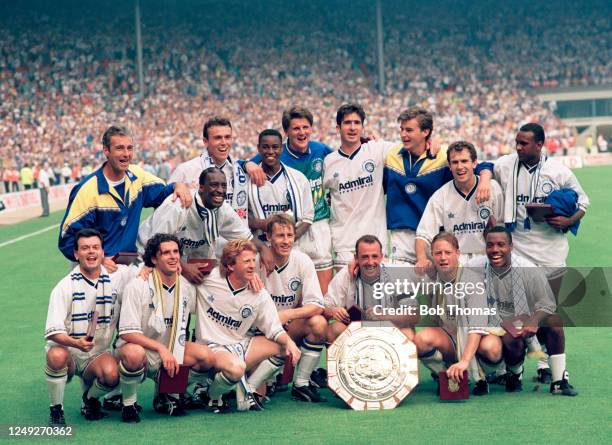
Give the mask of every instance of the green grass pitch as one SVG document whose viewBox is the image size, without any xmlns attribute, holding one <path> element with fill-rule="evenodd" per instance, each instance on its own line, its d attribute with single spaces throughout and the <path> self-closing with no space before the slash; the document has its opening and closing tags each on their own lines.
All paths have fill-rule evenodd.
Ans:
<svg viewBox="0 0 612 445">
<path fill-rule="evenodd" d="M 501 387 L 493 387 L 491 396 L 471 399 L 464 403 L 440 404 L 434 393 L 434 384 L 421 367 L 421 383 L 396 410 L 381 412 L 353 412 L 326 391 L 330 401 L 323 405 L 311 405 L 292 401 L 287 393 L 277 395 L 263 413 L 235 413 L 221 416 L 197 411 L 184 418 L 165 418 L 152 411 L 152 382 L 146 382 L 139 390 L 140 403 L 144 406 L 141 423 L 136 425 L 122 424 L 117 413 L 99 422 L 87 422 L 79 415 L 80 385 L 75 381 L 67 386 L 64 405 L 67 422 L 74 427 L 75 437 L 67 440 L 74 443 L 201 443 L 430 443 L 608 443 L 612 434 L 612 395 L 608 354 L 612 346 L 612 328 L 571 328 L 566 331 L 569 368 L 573 385 L 581 392 L 577 398 L 552 397 L 543 386 L 538 389 L 531 379 L 535 372 L 535 361 L 527 361 L 524 392 L 507 395 Z M 7 316 L 2 325 L 0 413 L 3 435 L 8 425 L 44 425 L 48 417 L 48 399 L 43 370 L 44 358 L 42 337 L 50 290 L 68 271 L 68 265 L 56 248 L 57 228 L 0 248 L 0 300 L 1 313 Z M 580 228 L 579 237 L 571 239 L 570 266 L 612 266 L 610 217 L 612 213 L 612 197 L 606 184 L 610 184 L 612 166 L 575 170 L 591 201 L 591 207 Z M 62 215 L 56 212 L 49 218 L 32 220 L 15 226 L 0 228 L 0 243 L 31 233 L 60 222 Z M 21 439 L 21 443 L 47 441 L 32 438 Z M 15 442 L 5 435 L 0 437 L 1 442 Z"/>
</svg>

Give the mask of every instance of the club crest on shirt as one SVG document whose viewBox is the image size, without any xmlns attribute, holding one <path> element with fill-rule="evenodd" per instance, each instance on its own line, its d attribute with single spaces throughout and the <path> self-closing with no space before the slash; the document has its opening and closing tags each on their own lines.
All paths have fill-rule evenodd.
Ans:
<svg viewBox="0 0 612 445">
<path fill-rule="evenodd" d="M 186 338 L 185 334 L 181 334 L 179 337 L 179 344 L 184 346 L 185 344 Z"/>
<path fill-rule="evenodd" d="M 481 206 L 479 209 L 479 217 L 483 220 L 487 220 L 490 216 L 492 212 L 490 208 L 486 206 Z"/>
<path fill-rule="evenodd" d="M 236 201 L 239 206 L 243 206 L 245 203 L 247 199 L 246 191 L 242 190 L 239 192 L 238 192 Z"/>
<path fill-rule="evenodd" d="M 549 181 L 546 181 L 542 183 L 541 188 L 542 193 L 546 194 L 547 195 L 551 193 L 554 189 L 554 185 Z"/>
<path fill-rule="evenodd" d="M 367 173 L 371 173 L 374 172 L 375 168 L 375 164 L 373 160 L 369 159 L 364 162 L 362 166 L 363 170 L 367 172 Z"/>
<path fill-rule="evenodd" d="M 407 184 L 406 183 L 405 190 L 407 194 L 412 194 L 416 192 L 417 188 L 416 184 L 415 184 L 411 182 Z"/>
<path fill-rule="evenodd" d="M 302 282 L 302 280 L 298 277 L 291 277 L 288 283 L 290 289 L 294 292 L 296 292 L 299 288 Z"/>
<path fill-rule="evenodd" d="M 313 171 L 320 173 L 322 171 L 323 165 L 323 161 L 320 159 L 315 159 L 312 164 L 312 167 Z"/>
<path fill-rule="evenodd" d="M 247 304 L 243 306 L 242 307 L 240 310 L 241 317 L 246 319 L 246 318 L 250 317 L 253 313 L 253 307 L 250 305 Z"/>
</svg>

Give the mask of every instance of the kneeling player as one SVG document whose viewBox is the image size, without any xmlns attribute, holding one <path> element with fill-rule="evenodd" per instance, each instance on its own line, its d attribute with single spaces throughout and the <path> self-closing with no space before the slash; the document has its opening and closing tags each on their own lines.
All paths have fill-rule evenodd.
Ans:
<svg viewBox="0 0 612 445">
<path fill-rule="evenodd" d="M 323 309 L 323 297 L 317 281 L 317 276 L 313 262 L 307 255 L 293 248 L 295 239 L 295 225 L 292 218 L 286 214 L 278 213 L 269 217 L 267 223 L 267 239 L 270 244 L 276 267 L 270 275 L 262 274 L 262 279 L 276 306 L 280 320 L 290 337 L 301 345 L 301 358 L 297 366 L 295 382 L 292 389 L 292 398 L 308 402 L 325 402 L 325 398 L 319 394 L 316 387 L 310 384 L 310 376 L 319 363 L 324 343 L 327 321 L 322 315 Z"/>
<path fill-rule="evenodd" d="M 103 242 L 102 235 L 95 229 L 83 229 L 76 234 L 74 255 L 79 264 L 68 276 L 61 280 L 51 293 L 45 330 L 46 348 L 46 366 L 45 371 L 51 406 L 49 424 L 54 425 L 65 425 L 62 404 L 66 382 L 75 374 L 81 377 L 87 389 L 84 393 L 81 414 L 88 420 L 98 420 L 108 415 L 102 409 L 98 398 L 118 385 L 119 379 L 116 359 L 110 354 L 110 346 L 117 321 L 121 292 L 127 278 L 127 270 L 121 266 L 116 273 L 111 274 L 101 265 L 104 259 Z M 99 315 L 94 338 L 87 337 L 88 324 L 95 310 Z"/>
<path fill-rule="evenodd" d="M 364 319 L 372 321 L 390 321 L 410 339 L 414 337 L 414 326 L 418 320 L 418 315 L 394 315 L 386 314 L 381 310 L 386 307 L 405 306 L 413 306 L 415 301 L 410 295 L 385 295 L 383 299 L 376 298 L 374 289 L 377 284 L 394 282 L 398 279 L 406 279 L 407 268 L 403 266 L 383 265 L 384 257 L 381 244 L 378 238 L 372 235 L 364 235 L 356 241 L 354 261 L 357 267 L 356 274 L 349 270 L 351 265 L 344 267 L 334 278 L 331 282 L 324 300 L 325 304 L 324 316 L 332 322 L 327 326 L 326 340 L 330 345 L 347 328 L 351 321 L 348 311 L 353 305 L 359 306 L 364 312 Z"/>
<path fill-rule="evenodd" d="M 214 353 L 214 367 L 216 374 L 208 389 L 209 403 L 213 412 L 225 412 L 229 409 L 221 397 L 232 390 L 240 382 L 237 388 L 239 410 L 262 410 L 261 406 L 253 395 L 253 391 L 268 378 L 276 373 L 283 363 L 277 357 L 290 356 L 294 365 L 298 363 L 301 353 L 295 344 L 282 327 L 276 308 L 269 294 L 264 290 L 257 292 L 248 288 L 248 284 L 253 281 L 256 274 L 256 246 L 249 240 L 235 240 L 227 243 L 223 250 L 220 268 L 215 268 L 198 288 L 198 294 L 196 334 L 197 342 L 209 346 Z M 258 328 L 264 335 L 251 337 L 247 334 L 251 328 Z M 245 371 L 258 368 L 245 379 Z"/>
<path fill-rule="evenodd" d="M 497 316 L 490 322 L 494 326 L 501 326 L 503 320 L 513 319 L 519 316 L 526 316 L 516 338 L 504 331 L 502 339 L 503 345 L 503 355 L 508 373 L 506 379 L 506 391 L 513 392 L 522 390 L 522 378 L 527 339 L 536 335 L 539 341 L 546 346 L 549 356 L 548 360 L 552 374 L 551 393 L 572 396 L 578 395 L 575 389 L 569 384 L 566 363 L 564 331 L 560 317 L 554 313 L 556 306 L 554 295 L 544 273 L 528 260 L 514 253 L 511 233 L 504 226 L 497 226 L 485 231 L 486 250 L 487 258 L 474 259 L 468 262 L 467 266 L 483 268 L 488 297 L 496 309 Z"/>
<path fill-rule="evenodd" d="M 418 332 L 414 339 L 419 357 L 424 365 L 432 371 L 432 375 L 436 381 L 439 372 L 446 370 L 449 378 L 459 382 L 475 356 L 483 367 L 490 368 L 500 364 L 502 356 L 502 344 L 499 337 L 488 333 L 485 328 L 489 318 L 468 317 L 456 316 L 456 309 L 451 309 L 451 306 L 469 308 L 486 308 L 486 297 L 483 286 L 480 296 L 476 290 L 470 295 L 460 298 L 453 293 L 442 292 L 432 297 L 430 307 L 438 307 L 443 309 L 443 314 L 434 318 L 437 327 L 426 327 Z M 460 253 L 457 237 L 447 232 L 441 232 L 432 239 L 431 251 L 438 282 L 446 286 L 468 281 L 471 277 L 462 276 L 462 270 L 459 266 Z M 488 395 L 488 383 L 477 374 L 479 378 L 473 390 L 474 395 Z"/>
<path fill-rule="evenodd" d="M 189 313 L 195 312 L 196 296 L 195 288 L 184 278 L 178 274 L 181 251 L 180 241 L 175 236 L 167 234 L 156 234 L 147 242 L 143 257 L 145 264 L 153 269 L 147 280 L 137 279 L 133 280 L 126 286 L 119 325 L 118 355 L 120 360 L 119 368 L 123 398 L 122 421 L 127 422 L 139 422 L 140 418 L 135 405 L 137 397 L 137 387 L 144 379 L 145 374 L 154 380 L 158 379 L 161 366 L 171 377 L 178 372 L 180 364 L 191 366 L 190 379 L 198 382 L 207 380 L 206 371 L 213 366 L 213 353 L 205 346 L 185 341 Z M 185 411 L 179 398 L 173 395 L 157 394 L 153 400 L 154 410 L 173 416 L 185 415 Z"/>
</svg>

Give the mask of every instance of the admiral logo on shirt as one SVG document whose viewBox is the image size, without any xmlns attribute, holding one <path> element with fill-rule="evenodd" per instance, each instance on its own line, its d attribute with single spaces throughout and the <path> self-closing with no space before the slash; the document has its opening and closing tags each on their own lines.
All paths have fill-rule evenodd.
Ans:
<svg viewBox="0 0 612 445">
<path fill-rule="evenodd" d="M 368 187 L 373 184 L 373 177 L 371 174 L 365 177 L 359 177 L 354 180 L 349 180 L 339 184 L 339 192 L 348 192 L 359 189 Z"/>
<path fill-rule="evenodd" d="M 532 201 L 531 197 L 529 195 L 519 194 L 517 194 L 516 200 L 517 204 L 524 204 L 532 202 L 535 203 L 544 203 L 546 198 L 547 197 L 534 197 Z"/>
<path fill-rule="evenodd" d="M 198 240 L 196 241 L 189 239 L 185 238 L 181 238 L 180 241 L 182 244 L 183 248 L 197 248 L 204 245 L 209 245 L 208 241 L 205 239 Z"/>
<path fill-rule="evenodd" d="M 242 321 L 236 320 L 229 316 L 221 313 L 215 310 L 210 306 L 207 311 L 208 317 L 212 319 L 219 324 L 226 327 L 231 329 L 236 330 L 242 325 Z"/>
<path fill-rule="evenodd" d="M 294 302 L 296 301 L 296 297 L 294 293 L 293 295 L 271 295 L 272 299 L 277 306 L 289 306 L 287 307 L 293 306 Z"/>
<path fill-rule="evenodd" d="M 291 206 L 288 204 L 263 204 L 262 209 L 266 214 L 278 212 L 284 212 L 291 209 Z"/>
<path fill-rule="evenodd" d="M 469 233 L 470 232 L 483 232 L 486 227 L 486 222 L 464 222 L 462 223 L 453 225 L 453 233 L 457 234 L 463 232 Z"/>
</svg>

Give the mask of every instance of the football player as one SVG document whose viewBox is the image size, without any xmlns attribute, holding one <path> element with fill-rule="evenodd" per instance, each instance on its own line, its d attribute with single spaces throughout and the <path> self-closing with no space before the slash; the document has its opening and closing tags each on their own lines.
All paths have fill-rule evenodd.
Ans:
<svg viewBox="0 0 612 445">
<path fill-rule="evenodd" d="M 198 288 L 196 335 L 197 342 L 208 346 L 214 353 L 214 378 L 208 387 L 209 406 L 213 412 L 226 412 L 228 408 L 221 396 L 235 388 L 237 384 L 238 410 L 259 410 L 263 409 L 253 393 L 266 379 L 275 374 L 283 363 L 279 358 L 289 356 L 294 366 L 299 362 L 301 353 L 299 349 L 283 328 L 276 308 L 268 292 L 263 289 L 258 291 L 248 287 L 249 282 L 256 276 L 256 246 L 249 240 L 235 240 L 227 243 L 223 250 L 220 267 L 214 269 Z M 256 328 L 264 334 L 260 336 L 249 336 L 250 328 Z M 246 379 L 246 372 L 257 367 L 256 372 L 252 372 Z"/>
<path fill-rule="evenodd" d="M 207 381 L 206 371 L 213 366 L 213 354 L 207 346 L 186 341 L 189 314 L 195 312 L 196 296 L 195 288 L 184 278 L 179 275 L 181 251 L 180 241 L 173 235 L 160 233 L 154 236 L 147 242 L 143 256 L 145 265 L 153 269 L 146 280 L 134 279 L 125 288 L 118 333 L 117 351 L 123 401 L 122 420 L 129 423 L 141 421 L 136 406 L 138 384 L 142 382 L 146 376 L 159 382 L 161 368 L 172 378 L 179 370 L 179 365 L 183 364 L 190 367 L 190 379 L 195 382 Z M 183 403 L 177 395 L 156 394 L 153 401 L 155 411 L 173 416 L 180 416 L 185 414 Z"/>
<path fill-rule="evenodd" d="M 487 332 L 488 316 L 483 312 L 487 306 L 484 285 L 476 286 L 480 279 L 459 266 L 460 253 L 458 240 L 452 233 L 440 232 L 431 241 L 431 254 L 435 268 L 436 282 L 442 290 L 429 295 L 429 306 L 441 311 L 434 319 L 435 327 L 425 327 L 418 332 L 414 338 L 420 360 L 432 372 L 432 376 L 437 382 L 439 372 L 446 370 L 450 379 L 457 381 L 462 380 L 464 371 L 469 369 L 475 356 L 485 369 L 495 368 L 502 360 L 502 344 L 500 338 Z M 488 383 L 475 366 L 472 378 L 477 381 L 472 391 L 474 395 L 484 395 L 489 393 Z M 481 316 L 463 316 L 458 311 L 457 307 L 483 309 Z M 467 282 L 472 282 L 474 290 L 464 295 L 457 294 L 459 282 L 462 286 Z"/>
<path fill-rule="evenodd" d="M 504 192 L 504 222 L 513 234 L 513 245 L 516 252 L 537 266 L 544 268 L 555 298 L 558 299 L 569 249 L 566 233 L 569 229 L 576 235 L 579 222 L 584 216 L 590 201 L 572 171 L 556 160 L 545 155 L 542 151 L 545 140 L 545 132 L 542 126 L 536 123 L 529 123 L 522 126 L 516 136 L 516 153 L 503 156 L 495 162 L 494 173 Z M 547 217 L 545 222 L 538 222 L 529 217 L 526 205 L 548 203 L 549 197 L 556 196 L 556 202 L 570 210 L 564 215 L 556 213 Z M 544 383 L 550 383 L 551 373 L 545 360 L 540 360 L 538 364 L 538 379 Z"/>
<path fill-rule="evenodd" d="M 119 384 L 117 362 L 111 353 L 110 347 L 114 334 L 121 302 L 121 294 L 126 283 L 132 273 L 124 266 L 120 266 L 115 273 L 110 274 L 102 264 L 104 257 L 103 235 L 95 229 L 82 229 L 76 233 L 74 257 L 78 260 L 78 265 L 54 287 L 50 298 L 45 331 L 46 347 L 46 364 L 45 371 L 50 401 L 50 415 L 49 424 L 62 426 L 65 422 L 62 403 L 66 384 L 75 374 L 82 378 L 85 388 L 81 410 L 81 414 L 88 420 L 99 420 L 107 415 L 102 409 L 98 398 L 111 390 Z M 89 323 L 95 311 L 99 314 L 94 336 L 88 337 Z"/>
<path fill-rule="evenodd" d="M 416 241 L 415 248 L 419 266 L 425 269 L 430 268 L 431 264 L 426 253 L 433 238 L 441 231 L 454 234 L 459 243 L 462 264 L 474 256 L 485 254 L 485 246 L 483 234 L 485 228 L 489 223 L 494 225 L 503 218 L 503 198 L 500 186 L 495 180 L 490 181 L 491 194 L 488 200 L 479 203 L 476 198 L 477 188 L 481 178 L 474 173 L 477 165 L 477 153 L 475 148 L 470 142 L 458 141 L 451 144 L 447 149 L 447 159 L 453 178 L 433 194 L 427 203 L 416 232 Z"/>
<path fill-rule="evenodd" d="M 259 133 L 258 146 L 258 151 L 261 157 L 261 165 L 267 177 L 265 184 L 260 187 L 250 184 L 248 188 L 249 210 L 249 226 L 260 240 L 265 241 L 266 237 L 267 224 L 266 219 L 274 213 L 283 212 L 291 212 L 296 223 L 296 229 L 295 236 L 299 243 L 311 226 L 314 214 L 312 198 L 309 182 L 302 173 L 281 163 L 280 158 L 282 150 L 282 136 L 277 130 L 267 129 Z"/>
<path fill-rule="evenodd" d="M 491 319 L 489 324 L 494 327 L 500 327 L 505 319 L 515 322 L 516 317 L 522 317 L 517 336 L 512 336 L 510 332 L 502 332 L 503 355 L 508 373 L 506 380 L 506 391 L 511 392 L 522 390 L 523 364 L 527 345 L 526 340 L 536 335 L 540 342 L 546 346 L 549 355 L 548 360 L 552 375 L 550 390 L 551 394 L 560 394 L 573 397 L 578 393 L 569 383 L 569 376 L 566 370 L 565 337 L 561 318 L 555 313 L 556 305 L 554 295 L 542 270 L 529 261 L 513 251 L 513 236 L 506 227 L 496 226 L 485 231 L 486 249 L 487 258 L 476 258 L 468 262 L 466 267 L 482 268 L 486 288 L 488 305 L 496 309 L 496 316 Z"/>
<path fill-rule="evenodd" d="M 296 343 L 301 344 L 301 358 L 297 365 L 295 381 L 292 390 L 292 398 L 308 402 L 322 402 L 326 401 L 314 385 L 310 384 L 310 376 L 319 363 L 324 344 L 327 321 L 322 315 L 323 309 L 323 297 L 317 284 L 315 268 L 311 259 L 299 250 L 293 248 L 295 237 L 295 226 L 292 218 L 285 214 L 277 213 L 268 218 L 266 234 L 274 256 L 276 266 L 274 271 L 268 275 L 262 273 L 261 277 L 277 308 L 280 320 L 289 335 Z"/>
<path fill-rule="evenodd" d="M 157 233 L 169 233 L 177 236 L 181 242 L 183 255 L 181 262 L 182 273 L 192 284 L 201 284 L 204 274 L 198 270 L 197 265 L 187 263 L 190 258 L 215 258 L 220 239 L 230 240 L 237 239 L 251 239 L 252 235 L 247 226 L 246 222 L 242 220 L 225 200 L 227 189 L 227 180 L 222 171 L 216 167 L 210 167 L 201 172 L 199 180 L 200 185 L 190 207 L 186 209 L 181 208 L 177 203 L 168 198 L 140 227 L 138 239 L 138 249 L 142 254 L 146 242 Z M 273 263 L 270 250 L 263 242 L 255 241 L 262 256 L 262 262 L 271 268 Z"/>
</svg>

